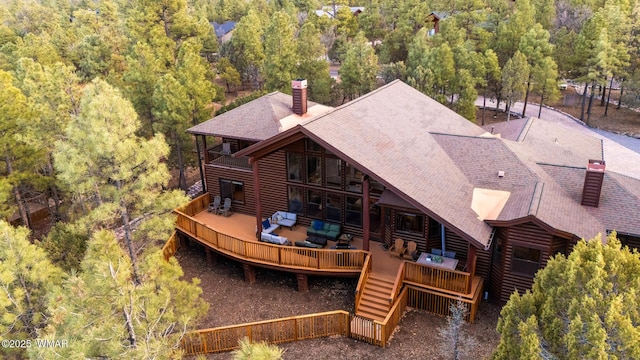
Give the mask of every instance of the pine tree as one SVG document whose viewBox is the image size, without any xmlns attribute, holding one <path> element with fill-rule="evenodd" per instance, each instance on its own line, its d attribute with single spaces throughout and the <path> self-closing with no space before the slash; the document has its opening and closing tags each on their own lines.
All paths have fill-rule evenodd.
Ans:
<svg viewBox="0 0 640 360">
<path fill-rule="evenodd" d="M 160 250 L 149 255 L 140 263 L 139 281 L 135 281 L 130 258 L 122 251 L 112 232 L 100 231 L 95 234 L 90 242 L 86 257 L 82 263 L 82 271 L 64 281 L 62 288 L 52 293 L 49 309 L 51 316 L 48 327 L 40 334 L 40 340 L 52 340 L 67 339 L 68 347 L 56 348 L 32 347 L 29 354 L 36 359 L 72 358 L 80 355 L 84 358 L 142 359 L 155 358 L 178 358 L 180 353 L 180 341 L 184 334 L 195 326 L 198 319 L 206 313 L 208 305 L 200 298 L 202 291 L 196 278 L 192 282 L 182 281 L 183 272 L 174 258 L 165 261 Z"/>
<path fill-rule="evenodd" d="M 164 192 L 169 176 L 166 166 L 160 160 L 168 155 L 169 149 L 161 134 L 147 140 L 136 136 L 139 125 L 135 112 L 131 104 L 122 98 L 119 92 L 101 80 L 95 80 L 84 89 L 80 105 L 80 112 L 67 126 L 65 139 L 56 141 L 55 166 L 61 180 L 66 184 L 76 200 L 74 204 L 81 220 L 89 228 L 111 228 L 121 223 L 124 230 L 124 238 L 133 269 L 134 278 L 138 279 L 136 267 L 138 252 L 154 246 L 168 237 L 173 226 L 169 211 L 185 201 L 184 195 L 176 191 Z M 130 222 L 137 218 L 144 220 L 134 235 Z"/>
<path fill-rule="evenodd" d="M 30 243 L 28 230 L 24 227 L 15 229 L 4 220 L 0 220 L 0 290 L 0 340 L 27 340 L 32 341 L 46 324 L 49 317 L 47 306 L 47 295 L 61 282 L 62 272 L 49 261 L 44 251 L 36 245 Z M 4 346 L 0 348 L 0 356 L 20 356 L 22 349 Z"/>
<path fill-rule="evenodd" d="M 296 53 L 298 57 L 298 62 L 294 77 L 307 79 L 309 83 L 309 87 L 308 91 L 310 100 L 327 104 L 330 100 L 330 96 L 332 80 L 330 76 L 328 63 L 323 58 L 325 50 L 320 41 L 320 34 L 312 22 L 306 21 L 300 29 L 296 44 Z"/>
<path fill-rule="evenodd" d="M 361 31 L 349 46 L 347 52 L 345 60 L 339 71 L 341 79 L 341 85 L 344 90 L 345 95 L 353 98 L 369 92 L 375 88 L 378 69 L 377 58 L 373 49 L 368 43 L 363 33 Z"/>
<path fill-rule="evenodd" d="M 638 294 L 640 290 L 640 255 L 637 250 L 630 251 L 628 247 L 622 247 L 613 232 L 604 245 L 599 236 L 589 241 L 579 241 L 567 258 L 560 253 L 549 260 L 545 268 L 537 273 L 531 290 L 522 295 L 515 292 L 502 310 L 497 329 L 501 336 L 500 342 L 493 355 L 493 359 L 546 359 L 550 358 L 585 359 L 640 359 L 640 314 L 638 310 Z"/>
<path fill-rule="evenodd" d="M 507 122 L 510 119 L 511 107 L 515 102 L 521 99 L 525 92 L 526 82 L 529 77 L 530 70 L 524 55 L 517 50 L 514 55 L 506 64 L 502 72 L 502 95 L 506 101 L 507 109 Z"/>
<path fill-rule="evenodd" d="M 276 90 L 287 93 L 291 91 L 290 86 L 290 82 L 293 78 L 297 61 L 298 63 L 294 38 L 296 30 L 293 21 L 287 13 L 281 10 L 275 13 L 272 17 L 271 22 L 265 31 L 265 59 L 264 66 L 265 72 L 266 88 L 269 92 Z"/>
</svg>

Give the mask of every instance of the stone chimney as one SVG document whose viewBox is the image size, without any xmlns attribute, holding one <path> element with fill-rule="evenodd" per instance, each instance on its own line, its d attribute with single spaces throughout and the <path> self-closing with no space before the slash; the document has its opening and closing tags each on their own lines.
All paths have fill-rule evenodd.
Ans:
<svg viewBox="0 0 640 360">
<path fill-rule="evenodd" d="M 600 160 L 589 160 L 586 172 L 584 185 L 582 195 L 582 200 L 581 204 L 587 206 L 598 207 L 603 181 L 605 169 L 605 162 Z"/>
<path fill-rule="evenodd" d="M 292 81 L 291 86 L 292 84 L 293 108 L 293 112 L 298 115 L 304 115 L 307 111 L 307 80 L 303 79 L 297 79 Z"/>
</svg>

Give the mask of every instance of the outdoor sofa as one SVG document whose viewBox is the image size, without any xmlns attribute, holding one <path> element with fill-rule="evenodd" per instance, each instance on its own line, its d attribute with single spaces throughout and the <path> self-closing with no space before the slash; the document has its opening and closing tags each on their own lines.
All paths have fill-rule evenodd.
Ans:
<svg viewBox="0 0 640 360">
<path fill-rule="evenodd" d="M 281 245 L 291 245 L 291 242 L 285 237 L 279 236 L 275 234 L 273 234 L 262 232 L 260 237 L 260 241 L 265 242 Z"/>
<path fill-rule="evenodd" d="M 335 241 L 339 236 L 341 232 L 341 228 L 340 224 L 324 222 L 320 220 L 312 220 L 311 225 L 307 229 L 307 236 L 311 236 L 322 237 L 333 240 Z"/>
<path fill-rule="evenodd" d="M 276 211 L 271 218 L 271 223 L 277 224 L 281 226 L 287 227 L 292 230 L 295 225 L 297 220 L 297 214 L 283 211 Z"/>
</svg>

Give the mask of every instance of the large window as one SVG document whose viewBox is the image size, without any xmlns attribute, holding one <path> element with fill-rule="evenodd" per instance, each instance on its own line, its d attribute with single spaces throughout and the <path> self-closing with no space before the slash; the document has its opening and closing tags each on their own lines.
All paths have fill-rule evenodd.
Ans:
<svg viewBox="0 0 640 360">
<path fill-rule="evenodd" d="M 345 168 L 346 176 L 346 190 L 349 191 L 360 193 L 362 192 L 362 179 L 363 175 L 360 171 L 356 169 L 350 164 L 346 164 Z"/>
<path fill-rule="evenodd" d="M 326 193 L 326 220 L 331 221 L 337 222 L 341 222 L 342 218 L 342 196 L 338 194 L 330 193 Z"/>
<path fill-rule="evenodd" d="M 337 158 L 331 158 L 327 157 L 325 161 L 326 165 L 326 187 L 336 188 L 340 189 L 342 185 L 342 161 Z"/>
<path fill-rule="evenodd" d="M 322 177 L 321 157 L 319 156 L 307 155 L 307 182 L 311 184 L 321 185 Z"/>
<path fill-rule="evenodd" d="M 358 226 L 362 226 L 362 197 L 346 197 L 346 216 L 345 223 L 351 225 Z"/>
<path fill-rule="evenodd" d="M 245 200 L 245 195 L 243 182 L 224 179 L 220 179 L 220 191 L 222 199 L 229 198 L 235 203 L 244 204 Z"/>
<path fill-rule="evenodd" d="M 396 231 L 418 234 L 422 235 L 424 227 L 424 217 L 421 215 L 409 213 L 404 213 L 398 212 L 396 215 Z"/>
<path fill-rule="evenodd" d="M 291 185 L 288 189 L 288 205 L 289 203 L 288 210 L 289 212 L 299 214 L 303 214 L 304 210 L 303 205 L 303 189 L 296 187 L 291 187 Z"/>
<path fill-rule="evenodd" d="M 307 190 L 307 216 L 314 218 L 322 218 L 322 192 L 314 190 Z"/>
<path fill-rule="evenodd" d="M 511 264 L 511 272 L 533 277 L 540 267 L 542 251 L 539 249 L 531 248 L 523 246 L 514 245 L 513 250 Z"/>
<path fill-rule="evenodd" d="M 302 182 L 302 169 L 303 157 L 301 154 L 293 153 L 287 153 L 287 164 L 288 180 L 295 182 Z"/>
</svg>

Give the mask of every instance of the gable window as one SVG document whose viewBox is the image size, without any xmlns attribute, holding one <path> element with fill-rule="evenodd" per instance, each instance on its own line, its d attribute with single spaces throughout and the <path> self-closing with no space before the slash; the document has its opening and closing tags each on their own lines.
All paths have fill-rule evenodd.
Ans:
<svg viewBox="0 0 640 360">
<path fill-rule="evenodd" d="M 340 189 L 342 181 L 342 163 L 341 159 L 328 157 L 325 159 L 326 167 L 326 187 L 336 188 Z"/>
<path fill-rule="evenodd" d="M 220 179 L 220 193 L 222 199 L 229 198 L 231 199 L 233 203 L 244 204 L 245 198 L 244 186 L 243 182 L 224 179 Z"/>
<path fill-rule="evenodd" d="M 326 220 L 340 223 L 342 216 L 342 196 L 338 194 L 330 193 L 326 193 Z"/>
<path fill-rule="evenodd" d="M 424 227 L 424 217 L 421 215 L 410 213 L 406 213 L 398 212 L 396 215 L 396 229 L 397 231 L 410 233 L 423 235 Z"/>
<path fill-rule="evenodd" d="M 322 177 L 321 156 L 307 155 L 307 182 L 311 184 L 321 185 Z"/>
<path fill-rule="evenodd" d="M 539 249 L 531 248 L 523 246 L 514 245 L 513 248 L 511 263 L 511 272 L 519 274 L 533 277 L 539 268 L 540 268 L 542 251 Z"/>
<path fill-rule="evenodd" d="M 307 151 L 317 152 L 321 152 L 322 151 L 322 147 L 311 139 L 307 139 L 306 143 L 306 147 Z"/>
<path fill-rule="evenodd" d="M 358 226 L 358 227 L 362 226 L 362 198 L 358 197 L 346 197 L 346 216 L 345 223 L 351 225 Z"/>
<path fill-rule="evenodd" d="M 363 173 L 358 170 L 350 164 L 346 164 L 345 168 L 346 178 L 345 176 L 346 184 L 346 190 L 353 192 L 362 193 L 362 181 Z"/>
<path fill-rule="evenodd" d="M 307 216 L 314 218 L 322 218 L 322 192 L 315 190 L 307 190 Z"/>
<path fill-rule="evenodd" d="M 288 180 L 294 182 L 302 182 L 302 169 L 303 157 L 301 154 L 293 153 L 287 153 L 287 166 Z"/>
<path fill-rule="evenodd" d="M 292 213 L 303 214 L 304 209 L 303 206 L 303 191 L 301 188 L 289 186 L 288 189 L 288 211 Z"/>
</svg>

